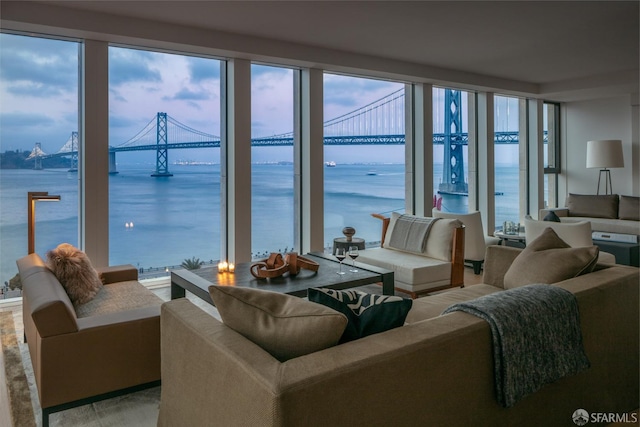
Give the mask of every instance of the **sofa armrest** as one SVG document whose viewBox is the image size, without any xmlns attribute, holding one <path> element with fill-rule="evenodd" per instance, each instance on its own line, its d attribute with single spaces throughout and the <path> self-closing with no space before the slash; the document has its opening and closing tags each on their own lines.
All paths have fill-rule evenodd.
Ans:
<svg viewBox="0 0 640 427">
<path fill-rule="evenodd" d="M 284 425 L 276 420 L 283 415 L 274 409 L 279 398 L 277 387 L 281 375 L 282 364 L 260 347 L 228 327 L 184 298 L 162 304 L 161 331 L 162 396 L 157 426 L 196 425 L 211 425 L 213 419 L 217 425 Z M 205 405 L 193 396 L 206 396 Z"/>
<path fill-rule="evenodd" d="M 104 267 L 99 267 L 95 269 L 99 274 L 102 279 L 104 284 L 116 283 L 126 281 L 134 281 L 138 280 L 138 271 L 132 264 L 123 265 Z"/>
<path fill-rule="evenodd" d="M 505 246 L 489 246 L 485 253 L 483 283 L 489 285 L 504 288 L 504 276 L 514 260 L 520 253 L 523 249 Z"/>
<path fill-rule="evenodd" d="M 105 315 L 77 319 L 79 328 L 77 332 L 43 338 L 39 344 L 40 350 L 37 360 L 40 379 L 38 388 L 42 407 L 46 408 L 88 397 L 160 380 L 160 305 Z"/>
<path fill-rule="evenodd" d="M 380 247 L 384 247 L 384 242 L 386 237 L 386 233 L 389 225 L 390 223 L 390 218 L 380 214 L 374 213 L 370 214 L 375 218 L 380 219 L 382 222 L 381 239 L 380 243 Z"/>
</svg>

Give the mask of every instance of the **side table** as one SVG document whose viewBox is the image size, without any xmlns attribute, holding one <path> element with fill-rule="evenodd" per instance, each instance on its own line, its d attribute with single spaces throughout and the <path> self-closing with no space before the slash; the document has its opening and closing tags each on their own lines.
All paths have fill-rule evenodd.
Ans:
<svg viewBox="0 0 640 427">
<path fill-rule="evenodd" d="M 336 254 L 335 253 L 336 248 L 344 248 L 347 252 L 350 246 L 356 246 L 360 250 L 365 250 L 365 240 L 361 238 L 352 237 L 351 241 L 349 242 L 346 237 L 341 237 L 339 238 L 334 238 L 333 243 L 332 254 Z"/>
<path fill-rule="evenodd" d="M 525 233 L 521 232 L 517 234 L 507 234 L 501 231 L 494 231 L 494 237 L 500 238 L 500 245 L 507 246 L 512 246 L 522 248 L 526 247 L 526 240 Z"/>
</svg>

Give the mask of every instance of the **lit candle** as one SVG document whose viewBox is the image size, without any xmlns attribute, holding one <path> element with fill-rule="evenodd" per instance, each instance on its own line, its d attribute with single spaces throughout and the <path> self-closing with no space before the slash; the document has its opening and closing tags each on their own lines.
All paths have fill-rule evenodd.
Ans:
<svg viewBox="0 0 640 427">
<path fill-rule="evenodd" d="M 218 273 L 223 273 L 224 271 L 224 264 L 221 260 L 218 264 Z"/>
<path fill-rule="evenodd" d="M 235 271 L 235 265 L 233 263 L 229 263 L 228 266 L 228 270 L 230 273 L 234 273 Z"/>
</svg>

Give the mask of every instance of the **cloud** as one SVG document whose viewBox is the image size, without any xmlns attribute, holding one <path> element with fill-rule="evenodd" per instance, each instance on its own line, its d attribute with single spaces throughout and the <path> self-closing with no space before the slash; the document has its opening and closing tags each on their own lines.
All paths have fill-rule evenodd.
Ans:
<svg viewBox="0 0 640 427">
<path fill-rule="evenodd" d="M 370 98 L 371 93 L 380 93 L 380 98 L 400 88 L 402 84 L 400 83 L 364 78 L 337 75 L 325 73 L 324 78 L 324 99 L 325 105 L 330 104 L 345 107 L 361 107 L 372 100 Z M 363 103 L 362 95 L 368 96 L 368 101 Z"/>
<path fill-rule="evenodd" d="M 206 58 L 192 57 L 186 57 L 190 76 L 190 80 L 192 83 L 199 84 L 209 80 L 220 80 L 220 73 L 221 61 Z"/>
<path fill-rule="evenodd" d="M 158 58 L 156 53 L 145 51 L 111 47 L 109 50 L 109 75 L 110 85 L 120 85 L 133 82 L 146 82 L 157 83 L 162 82 L 161 74 L 157 69 L 153 69 Z"/>
<path fill-rule="evenodd" d="M 41 142 L 43 150 L 48 153 L 57 152 L 71 136 L 71 132 L 76 130 L 77 126 L 77 120 L 69 122 L 65 120 L 61 120 L 41 113 L 37 113 L 15 112 L 16 113 L 4 113 L 0 114 L 0 139 L 3 151 L 9 149 L 31 150 L 34 146 L 36 142 Z"/>
<path fill-rule="evenodd" d="M 203 100 L 209 100 L 211 97 L 207 91 L 203 90 L 191 90 L 188 88 L 183 88 L 172 96 L 164 96 L 162 99 L 167 101 L 174 100 L 198 101 Z"/>
<path fill-rule="evenodd" d="M 8 93 L 20 96 L 36 96 L 40 98 L 57 97 L 77 90 L 79 44 L 74 42 L 67 42 L 47 39 L 6 34 L 0 34 L 0 41 L 2 48 L 0 52 L 0 72 Z"/>
</svg>

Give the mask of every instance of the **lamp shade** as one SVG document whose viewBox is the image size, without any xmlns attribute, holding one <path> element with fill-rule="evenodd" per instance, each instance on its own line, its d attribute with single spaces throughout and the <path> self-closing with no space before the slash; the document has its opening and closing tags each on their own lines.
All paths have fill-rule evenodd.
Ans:
<svg viewBox="0 0 640 427">
<path fill-rule="evenodd" d="M 587 142 L 586 168 L 615 168 L 624 167 L 624 163 L 621 140 L 595 140 Z"/>
</svg>

